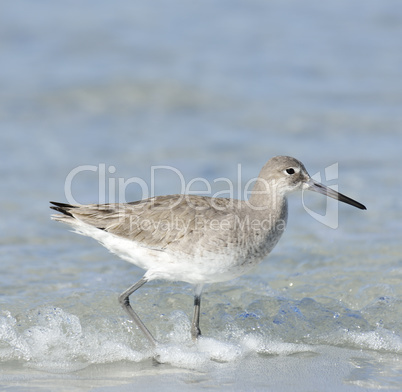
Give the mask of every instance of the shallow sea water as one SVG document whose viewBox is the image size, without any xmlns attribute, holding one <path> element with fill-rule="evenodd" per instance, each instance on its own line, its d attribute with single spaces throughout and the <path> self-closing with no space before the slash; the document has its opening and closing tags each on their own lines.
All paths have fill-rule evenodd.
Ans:
<svg viewBox="0 0 402 392">
<path fill-rule="evenodd" d="M 3 4 L 0 20 L 2 63 L 0 98 L 1 215 L 0 236 L 0 390 L 70 391 L 181 390 L 214 389 L 218 390 L 355 391 L 378 389 L 402 390 L 402 214 L 400 177 L 402 134 L 402 5 L 397 1 L 340 1 L 329 4 L 316 1 L 182 2 L 119 2 L 119 6 L 105 2 L 71 2 L 64 4 L 42 1 Z M 199 176 L 211 182 L 212 193 L 222 191 L 222 185 L 213 180 L 224 176 L 233 181 L 235 198 L 272 155 L 291 155 L 303 161 L 311 175 L 321 173 L 322 181 L 368 206 L 367 212 L 339 204 L 338 227 L 334 230 L 312 218 L 303 206 L 300 194 L 291 195 L 288 229 L 271 255 L 251 273 L 232 281 L 205 287 L 200 325 L 204 336 L 194 345 L 189 336 L 194 288 L 184 283 L 150 282 L 133 295 L 132 303 L 161 344 L 154 352 L 117 303 L 117 295 L 141 277 L 142 271 L 108 253 L 93 240 L 70 233 L 66 226 L 50 221 L 49 200 L 66 201 L 65 184 L 70 171 L 84 164 L 98 169 L 79 173 L 72 183 L 72 195 L 80 203 L 98 202 L 100 197 L 135 200 L 144 196 L 139 185 L 127 185 L 124 195 L 112 190 L 118 179 L 142 178 L 149 190 L 152 182 L 152 166 L 172 166 L 181 172 L 186 183 Z M 155 194 L 180 193 L 182 184 L 173 172 L 155 171 Z M 324 215 L 327 208 L 324 196 L 305 194 L 305 206 Z M 325 169 L 338 162 L 338 178 L 326 182 Z M 106 168 L 105 195 L 99 193 L 100 164 Z"/>
</svg>

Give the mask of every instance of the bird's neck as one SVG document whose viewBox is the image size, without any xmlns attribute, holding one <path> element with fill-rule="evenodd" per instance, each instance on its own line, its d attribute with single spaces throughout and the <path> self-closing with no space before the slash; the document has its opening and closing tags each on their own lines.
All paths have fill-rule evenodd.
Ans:
<svg viewBox="0 0 402 392">
<path fill-rule="evenodd" d="M 288 207 L 287 206 L 287 200 L 284 193 L 277 188 L 274 183 L 270 183 L 265 181 L 257 181 L 255 185 L 248 201 L 246 201 L 249 216 L 253 222 L 260 222 L 261 228 L 271 234 L 275 232 L 277 235 L 272 236 L 278 239 L 285 229 L 287 222 Z"/>
<path fill-rule="evenodd" d="M 251 209 L 264 213 L 274 214 L 284 208 L 287 204 L 285 194 L 281 190 L 277 182 L 273 181 L 267 181 L 263 179 L 258 178 L 251 193 L 249 200 L 247 202 Z"/>
</svg>

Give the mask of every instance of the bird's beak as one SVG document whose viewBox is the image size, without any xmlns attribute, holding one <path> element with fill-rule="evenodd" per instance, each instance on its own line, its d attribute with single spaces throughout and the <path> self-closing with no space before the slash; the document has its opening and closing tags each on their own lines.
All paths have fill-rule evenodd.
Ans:
<svg viewBox="0 0 402 392">
<path fill-rule="evenodd" d="M 310 178 L 306 181 L 306 189 L 323 194 L 332 198 L 351 205 L 360 209 L 365 210 L 366 210 L 366 207 L 362 204 L 326 186 L 313 180 L 314 179 Z"/>
</svg>

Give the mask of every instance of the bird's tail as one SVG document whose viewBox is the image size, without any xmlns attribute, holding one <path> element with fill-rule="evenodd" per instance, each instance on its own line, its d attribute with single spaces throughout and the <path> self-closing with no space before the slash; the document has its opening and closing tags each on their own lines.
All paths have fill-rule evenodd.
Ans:
<svg viewBox="0 0 402 392">
<path fill-rule="evenodd" d="M 77 207 L 78 206 L 71 205 L 71 204 L 56 202 L 51 202 L 53 201 L 49 202 L 54 205 L 50 206 L 50 208 L 54 210 L 63 214 L 64 215 L 56 214 L 51 215 L 51 219 L 58 221 L 65 222 L 72 222 L 70 221 L 76 218 L 73 215 L 70 211 Z"/>
</svg>

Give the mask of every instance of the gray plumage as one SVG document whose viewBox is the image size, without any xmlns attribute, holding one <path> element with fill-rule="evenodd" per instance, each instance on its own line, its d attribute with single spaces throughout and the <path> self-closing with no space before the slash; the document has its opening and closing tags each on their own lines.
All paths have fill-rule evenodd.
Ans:
<svg viewBox="0 0 402 392">
<path fill-rule="evenodd" d="M 287 218 L 287 194 L 296 190 L 309 189 L 337 199 L 361 209 L 366 209 L 363 205 L 316 182 L 311 179 L 302 163 L 294 158 L 280 156 L 270 159 L 262 169 L 253 189 L 250 199 L 245 201 L 225 198 L 212 198 L 203 196 L 181 195 L 159 196 L 131 203 L 75 205 L 52 202 L 52 208 L 62 214 L 52 215 L 53 219 L 71 225 L 78 233 L 93 237 L 112 252 L 146 270 L 144 277 L 120 296 L 120 301 L 125 309 L 153 344 L 157 344 L 148 330 L 130 306 L 128 297 L 146 282 L 153 279 L 181 280 L 196 284 L 195 309 L 192 327 L 192 335 L 195 340 L 200 333 L 198 324 L 201 290 L 204 283 L 218 282 L 228 280 L 243 274 L 262 260 L 275 246 L 285 229 Z"/>
</svg>

